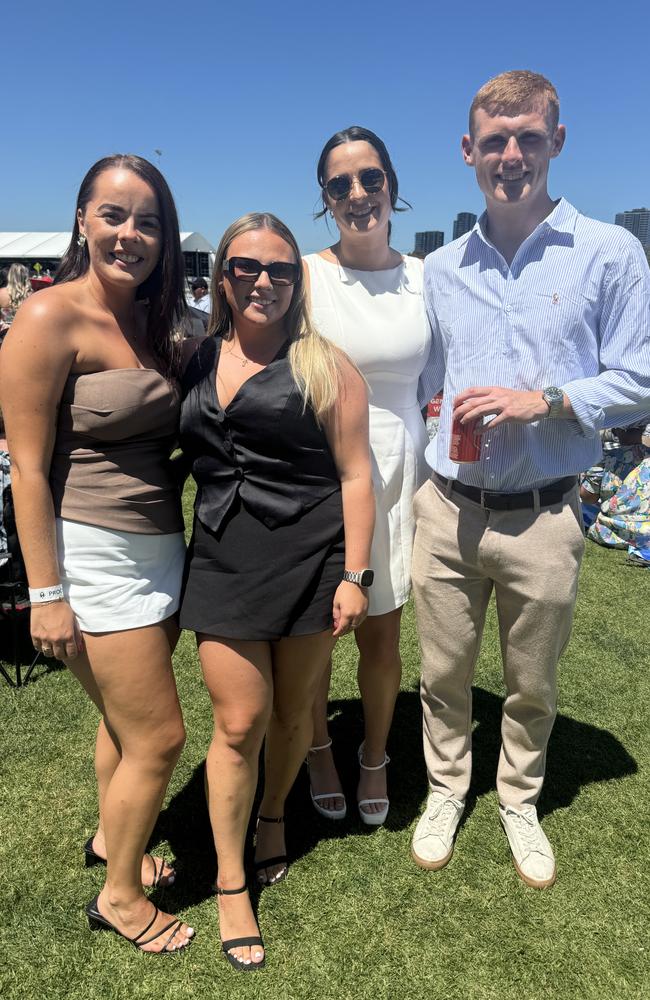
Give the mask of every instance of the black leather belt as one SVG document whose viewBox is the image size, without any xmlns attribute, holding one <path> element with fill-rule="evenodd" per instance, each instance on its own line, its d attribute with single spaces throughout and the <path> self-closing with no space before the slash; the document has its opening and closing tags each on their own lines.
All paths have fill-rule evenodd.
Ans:
<svg viewBox="0 0 650 1000">
<path fill-rule="evenodd" d="M 452 492 L 458 493 L 490 510 L 500 510 L 533 509 L 535 505 L 535 493 L 539 493 L 539 503 L 540 507 L 550 506 L 561 501 L 567 492 L 576 486 L 578 477 L 570 476 L 553 482 L 535 491 L 531 491 L 515 493 L 506 493 L 494 492 L 467 485 L 457 480 L 452 480 Z M 451 481 L 438 473 L 433 472 L 432 479 L 445 488 Z"/>
</svg>

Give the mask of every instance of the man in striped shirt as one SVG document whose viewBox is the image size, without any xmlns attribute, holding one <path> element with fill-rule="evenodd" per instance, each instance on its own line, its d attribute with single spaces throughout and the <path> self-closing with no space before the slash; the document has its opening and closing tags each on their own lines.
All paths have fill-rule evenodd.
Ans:
<svg viewBox="0 0 650 1000">
<path fill-rule="evenodd" d="M 471 778 L 471 685 L 490 594 L 495 591 L 506 687 L 497 782 L 499 812 L 520 878 L 535 889 L 552 885 L 557 874 L 552 849 L 538 821 L 536 805 L 543 783 L 547 745 L 556 714 L 556 664 L 569 639 L 584 543 L 576 476 L 600 459 L 600 429 L 637 422 L 650 408 L 650 274 L 640 243 L 627 230 L 586 218 L 564 199 L 551 200 L 546 186 L 550 161 L 561 153 L 565 138 L 556 90 L 542 75 L 514 70 L 490 80 L 475 96 L 461 150 L 486 199 L 486 211 L 471 232 L 427 257 L 425 268 L 425 299 L 433 333 L 431 356 L 421 382 L 423 404 L 444 387 L 439 433 L 426 450 L 432 476 L 417 494 L 413 584 L 422 650 L 423 739 L 431 794 L 413 837 L 412 856 L 419 865 L 432 871 L 448 864 Z M 477 421 L 482 433 L 479 461 L 459 465 L 449 459 L 450 428 L 454 420 Z"/>
</svg>

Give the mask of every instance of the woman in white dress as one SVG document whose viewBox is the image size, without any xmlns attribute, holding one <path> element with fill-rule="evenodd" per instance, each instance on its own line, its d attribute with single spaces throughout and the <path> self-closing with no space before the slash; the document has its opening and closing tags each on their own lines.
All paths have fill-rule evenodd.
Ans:
<svg viewBox="0 0 650 1000">
<path fill-rule="evenodd" d="M 359 749 L 360 776 L 357 797 L 360 819 L 368 825 L 382 825 L 388 813 L 386 778 L 386 745 L 401 677 L 399 646 L 401 611 L 410 594 L 410 567 L 414 524 L 411 500 L 426 476 L 424 454 L 427 438 L 417 398 L 418 380 L 429 354 L 430 334 L 422 297 L 423 267 L 421 260 L 404 256 L 390 247 L 390 216 L 398 207 L 398 180 L 383 141 L 370 130 L 354 126 L 335 134 L 324 146 L 316 169 L 324 206 L 319 216 L 329 212 L 339 229 L 339 240 L 334 245 L 304 258 L 310 284 L 313 317 L 318 330 L 339 345 L 357 364 L 369 384 L 371 456 L 376 503 L 376 520 L 370 567 L 374 572 L 367 620 L 355 632 L 359 652 L 358 681 L 364 710 L 365 738 Z M 343 819 L 347 807 L 333 758 L 327 724 L 328 673 L 315 704 L 313 745 L 308 755 L 312 801 L 319 814 L 331 819 Z"/>
</svg>

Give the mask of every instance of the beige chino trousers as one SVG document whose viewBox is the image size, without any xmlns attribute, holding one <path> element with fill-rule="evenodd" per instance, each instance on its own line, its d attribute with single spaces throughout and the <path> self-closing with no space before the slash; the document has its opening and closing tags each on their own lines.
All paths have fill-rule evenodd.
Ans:
<svg viewBox="0 0 650 1000">
<path fill-rule="evenodd" d="M 471 685 L 480 648 L 488 601 L 495 590 L 506 694 L 502 717 L 502 742 L 497 778 L 499 803 L 517 808 L 537 802 L 543 783 L 547 746 L 556 713 L 556 666 L 570 636 L 580 565 L 585 546 L 577 487 L 566 494 L 562 502 L 539 510 L 491 511 L 432 480 L 426 481 L 415 497 L 416 531 L 413 564 L 413 586 L 422 656 L 422 697 L 424 750 L 430 787 L 464 801 L 471 778 Z"/>
</svg>

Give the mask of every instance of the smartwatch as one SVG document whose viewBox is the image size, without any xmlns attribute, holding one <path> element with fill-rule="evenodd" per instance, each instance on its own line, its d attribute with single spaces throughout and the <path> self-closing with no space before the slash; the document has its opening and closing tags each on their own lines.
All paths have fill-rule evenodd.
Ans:
<svg viewBox="0 0 650 1000">
<path fill-rule="evenodd" d="M 374 578 L 374 571 L 371 569 L 365 569 L 360 571 L 356 571 L 344 570 L 343 575 L 343 580 L 347 582 L 351 582 L 363 587 L 369 587 L 372 585 Z"/>
</svg>

